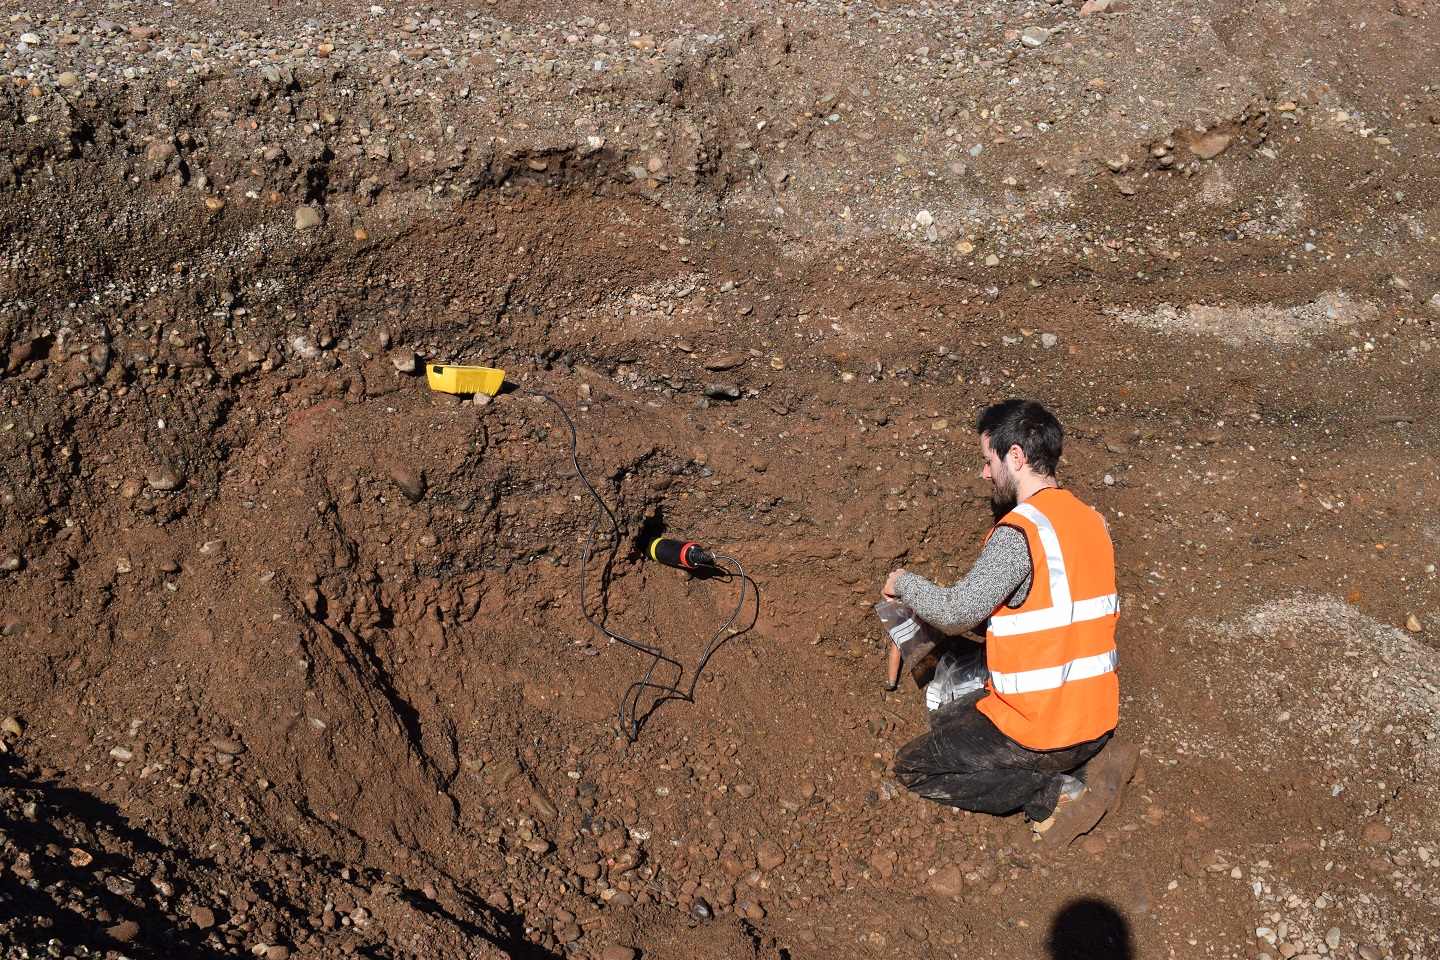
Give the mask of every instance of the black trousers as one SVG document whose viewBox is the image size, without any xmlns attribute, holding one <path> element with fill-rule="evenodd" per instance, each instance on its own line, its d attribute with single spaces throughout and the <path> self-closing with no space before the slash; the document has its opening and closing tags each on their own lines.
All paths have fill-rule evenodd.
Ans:
<svg viewBox="0 0 1440 960">
<path fill-rule="evenodd" d="M 1007 815 L 1022 809 L 1032 821 L 1048 819 L 1059 801 L 1064 773 L 1083 779 L 1083 765 L 1101 751 L 1111 734 L 1107 733 L 1094 740 L 1053 751 L 1034 751 L 1005 736 L 975 705 L 988 693 L 983 689 L 961 697 L 937 711 L 930 731 L 900 748 L 893 769 L 899 781 L 916 795 L 958 808 L 995 815 Z"/>
</svg>

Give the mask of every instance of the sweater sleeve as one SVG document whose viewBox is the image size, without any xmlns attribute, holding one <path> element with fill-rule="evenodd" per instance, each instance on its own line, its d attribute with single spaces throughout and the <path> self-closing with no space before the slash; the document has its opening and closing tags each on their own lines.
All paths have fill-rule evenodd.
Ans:
<svg viewBox="0 0 1440 960">
<path fill-rule="evenodd" d="M 952 588 L 941 587 L 916 574 L 908 573 L 896 580 L 895 590 L 900 599 L 922 619 L 947 634 L 958 634 L 981 623 L 1003 604 L 1019 605 L 1028 594 L 1033 573 L 1033 565 L 1024 533 L 1012 527 L 1002 526 L 994 532 L 970 572 Z"/>
</svg>

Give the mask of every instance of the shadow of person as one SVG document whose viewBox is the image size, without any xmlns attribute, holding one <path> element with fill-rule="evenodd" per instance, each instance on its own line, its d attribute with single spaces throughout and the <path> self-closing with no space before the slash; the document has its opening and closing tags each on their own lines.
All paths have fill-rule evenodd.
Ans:
<svg viewBox="0 0 1440 960">
<path fill-rule="evenodd" d="M 1068 903 L 1054 918 L 1046 945 L 1049 956 L 1054 960 L 1133 960 L 1133 951 L 1128 923 L 1115 908 L 1105 901 L 1093 898 L 1084 898 Z"/>
</svg>

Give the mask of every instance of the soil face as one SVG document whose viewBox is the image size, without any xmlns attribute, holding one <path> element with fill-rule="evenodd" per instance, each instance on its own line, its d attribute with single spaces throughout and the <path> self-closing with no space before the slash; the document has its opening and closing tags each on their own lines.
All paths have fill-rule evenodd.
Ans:
<svg viewBox="0 0 1440 960">
<path fill-rule="evenodd" d="M 566 8 L 501 1 L 438 6 L 33 4 L 0 23 L 0 242 L 0 718 L 0 941 L 7 957 L 50 956 L 801 957 L 1432 956 L 1440 950 L 1437 527 L 1436 324 L 1440 321 L 1439 18 L 1415 0 L 1278 6 L 1201 3 L 628 3 Z M 1061 481 L 1108 517 L 1120 567 L 1123 737 L 1144 747 L 1126 802 L 1065 852 L 1037 853 L 1024 822 L 954 812 L 909 796 L 888 772 L 897 749 L 926 728 L 919 691 L 882 692 L 885 642 L 870 605 L 898 565 L 950 584 L 965 573 L 990 522 L 972 417 L 985 404 L 1015 394 L 1042 400 L 1067 426 Z M 741 576 L 696 577 L 645 560 L 644 543 L 660 534 L 703 541 L 744 566 Z M 429 390 L 430 362 L 496 365 L 512 387 L 487 404 Z"/>
</svg>

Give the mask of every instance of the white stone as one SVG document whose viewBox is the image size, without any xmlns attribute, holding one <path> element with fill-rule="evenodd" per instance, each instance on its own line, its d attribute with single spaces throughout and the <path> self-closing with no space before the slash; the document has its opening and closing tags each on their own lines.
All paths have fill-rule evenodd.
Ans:
<svg viewBox="0 0 1440 960">
<path fill-rule="evenodd" d="M 1029 27 L 1024 30 L 1021 37 L 1022 44 L 1027 47 L 1032 48 L 1037 48 L 1045 44 L 1051 38 L 1051 31 L 1045 29 L 1040 27 Z"/>
</svg>

